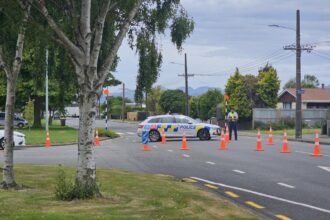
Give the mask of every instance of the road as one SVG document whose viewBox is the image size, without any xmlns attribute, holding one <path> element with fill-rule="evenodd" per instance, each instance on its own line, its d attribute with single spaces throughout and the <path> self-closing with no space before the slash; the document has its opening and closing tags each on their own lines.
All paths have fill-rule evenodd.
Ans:
<svg viewBox="0 0 330 220">
<path fill-rule="evenodd" d="M 281 139 L 274 138 L 275 146 L 266 146 L 266 137 L 263 137 L 263 145 L 264 151 L 260 152 L 255 151 L 256 137 L 240 137 L 237 142 L 233 141 L 229 146 L 227 151 L 219 151 L 219 139 L 208 141 L 188 140 L 189 151 L 180 150 L 181 140 L 171 140 L 165 145 L 158 143 L 150 143 L 151 150 L 147 152 L 142 151 L 142 145 L 139 137 L 135 135 L 137 125 L 110 121 L 109 125 L 112 129 L 120 133 L 121 137 L 117 139 L 102 142 L 100 147 L 95 148 L 97 166 L 123 169 L 131 171 L 173 175 L 179 178 L 188 178 L 196 184 L 248 208 L 260 214 L 266 218 L 275 219 L 311 219 L 330 220 L 330 146 L 321 146 L 322 157 L 313 157 L 309 154 L 313 151 L 313 145 L 304 143 L 289 142 L 289 147 L 292 153 L 286 154 L 281 154 Z M 77 146 L 60 146 L 48 149 L 44 148 L 36 148 L 15 150 L 15 163 L 76 165 L 77 157 Z M 77 120 L 69 120 L 68 125 L 77 126 Z M 97 121 L 97 127 L 104 127 L 104 121 Z M 0 157 L 1 163 L 4 157 Z"/>
</svg>

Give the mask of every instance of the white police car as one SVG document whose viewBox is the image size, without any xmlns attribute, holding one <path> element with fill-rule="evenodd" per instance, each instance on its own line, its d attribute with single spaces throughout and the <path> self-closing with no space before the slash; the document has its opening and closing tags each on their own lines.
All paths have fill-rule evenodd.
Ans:
<svg viewBox="0 0 330 220">
<path fill-rule="evenodd" d="M 197 137 L 201 140 L 209 140 L 213 137 L 218 136 L 221 134 L 220 126 L 209 124 L 204 123 L 200 123 L 189 117 L 182 115 L 159 115 L 157 116 L 153 116 L 149 117 L 144 121 L 138 125 L 137 135 L 141 137 L 143 132 L 145 131 L 149 133 L 149 138 L 151 142 L 161 141 L 161 134 L 164 129 L 164 133 L 165 131 L 166 138 L 181 138 L 184 130 L 186 134 L 186 137 Z"/>
<path fill-rule="evenodd" d="M 22 133 L 14 131 L 13 137 L 14 139 L 14 146 L 25 146 L 25 135 Z M 4 148 L 4 130 L 0 130 L 0 150 L 3 150 Z"/>
</svg>

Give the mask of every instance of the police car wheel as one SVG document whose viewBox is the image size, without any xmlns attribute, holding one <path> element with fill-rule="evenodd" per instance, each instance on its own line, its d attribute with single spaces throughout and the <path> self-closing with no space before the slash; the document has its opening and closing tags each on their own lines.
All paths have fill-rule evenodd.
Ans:
<svg viewBox="0 0 330 220">
<path fill-rule="evenodd" d="M 155 130 L 151 130 L 149 133 L 149 138 L 151 142 L 156 142 L 160 140 L 160 136 L 159 132 Z"/>
<path fill-rule="evenodd" d="M 209 131 L 205 129 L 200 129 L 202 130 L 199 130 L 197 135 L 200 140 L 210 140 L 211 137 L 210 136 Z"/>
</svg>

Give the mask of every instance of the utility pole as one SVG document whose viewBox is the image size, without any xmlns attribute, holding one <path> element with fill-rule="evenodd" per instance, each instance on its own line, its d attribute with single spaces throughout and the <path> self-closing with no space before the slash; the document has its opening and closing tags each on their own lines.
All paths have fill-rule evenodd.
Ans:
<svg viewBox="0 0 330 220">
<path fill-rule="evenodd" d="M 295 50 L 296 52 L 296 105 L 295 132 L 295 138 L 297 139 L 301 139 L 302 137 L 302 95 L 303 91 L 301 88 L 301 53 L 304 49 L 305 50 L 310 53 L 313 48 L 311 45 L 305 45 L 301 46 L 300 41 L 300 12 L 298 9 L 296 12 L 296 44 L 294 45 L 285 46 L 283 50 Z"/>
<path fill-rule="evenodd" d="M 48 48 L 46 48 L 46 56 L 45 61 L 46 65 L 45 76 L 45 114 L 46 112 L 45 117 L 45 128 L 47 133 L 49 130 L 49 118 L 48 101 Z"/>
<path fill-rule="evenodd" d="M 186 101 L 185 112 L 186 116 L 189 116 L 189 101 L 188 86 L 188 77 L 187 62 L 187 55 L 185 52 L 185 87 Z"/>
<path fill-rule="evenodd" d="M 123 83 L 123 87 L 122 100 L 122 121 L 126 120 L 125 119 L 125 83 Z"/>
</svg>

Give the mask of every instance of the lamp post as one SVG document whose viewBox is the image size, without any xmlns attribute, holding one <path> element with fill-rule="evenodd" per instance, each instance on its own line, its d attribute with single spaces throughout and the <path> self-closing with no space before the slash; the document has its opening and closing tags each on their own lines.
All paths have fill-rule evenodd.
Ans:
<svg viewBox="0 0 330 220">
<path fill-rule="evenodd" d="M 46 56 L 45 61 L 46 65 L 45 76 L 45 129 L 47 133 L 49 130 L 49 116 L 48 103 L 49 103 L 48 96 L 48 50 L 46 47 Z"/>
<path fill-rule="evenodd" d="M 301 139 L 302 137 L 302 99 L 301 94 L 302 96 L 303 91 L 301 88 L 301 53 L 304 49 L 308 52 L 312 51 L 312 46 L 308 45 L 301 46 L 300 41 L 300 11 L 296 9 L 296 29 L 275 24 L 269 25 L 267 26 L 272 27 L 281 28 L 295 31 L 296 33 L 296 41 L 295 45 L 291 45 L 287 46 L 284 47 L 284 50 L 295 50 L 296 54 L 296 103 L 295 116 L 296 114 L 295 121 L 295 138 L 297 139 Z"/>
</svg>

